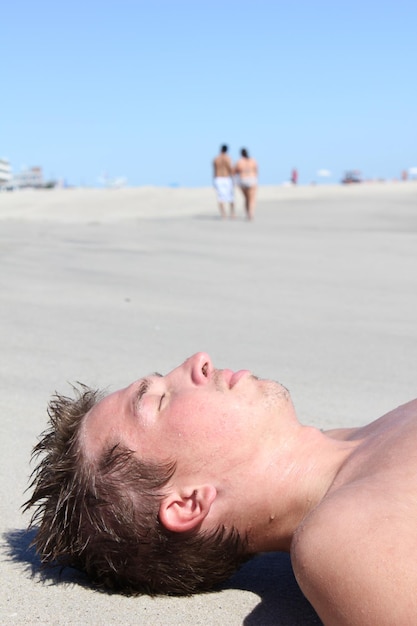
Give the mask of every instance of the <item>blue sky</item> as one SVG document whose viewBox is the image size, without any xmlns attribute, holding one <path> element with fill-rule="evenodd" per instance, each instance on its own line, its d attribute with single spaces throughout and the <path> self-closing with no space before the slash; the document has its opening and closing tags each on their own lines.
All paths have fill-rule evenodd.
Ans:
<svg viewBox="0 0 417 626">
<path fill-rule="evenodd" d="M 211 162 L 221 143 L 228 143 L 234 160 L 243 146 L 259 161 L 261 184 L 279 184 L 288 179 L 293 166 L 298 167 L 300 183 L 339 181 L 346 169 L 359 168 L 365 177 L 396 178 L 404 168 L 417 167 L 417 2 L 413 0 L 379 1 L 289 0 L 188 0 L 48 1 L 16 0 L 2 4 L 0 34 L 2 55 L 0 135 L 0 156 L 9 158 L 16 172 L 23 166 L 42 165 L 46 178 L 64 178 L 69 184 L 96 186 L 101 175 L 126 177 L 129 185 L 157 185 L 206 186 L 211 184 Z M 332 171 L 330 179 L 316 176 L 320 168 Z"/>
</svg>

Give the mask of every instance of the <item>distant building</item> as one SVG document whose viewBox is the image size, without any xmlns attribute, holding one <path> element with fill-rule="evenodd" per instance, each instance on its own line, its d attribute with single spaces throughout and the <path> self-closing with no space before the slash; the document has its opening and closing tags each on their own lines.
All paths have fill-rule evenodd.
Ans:
<svg viewBox="0 0 417 626">
<path fill-rule="evenodd" d="M 10 163 L 6 158 L 0 158 L 0 188 L 6 188 L 11 185 L 12 175 L 12 171 Z"/>
<path fill-rule="evenodd" d="M 44 186 L 42 167 L 31 167 L 23 170 L 17 174 L 13 177 L 13 181 L 14 187 L 21 188 L 40 188 Z"/>
</svg>

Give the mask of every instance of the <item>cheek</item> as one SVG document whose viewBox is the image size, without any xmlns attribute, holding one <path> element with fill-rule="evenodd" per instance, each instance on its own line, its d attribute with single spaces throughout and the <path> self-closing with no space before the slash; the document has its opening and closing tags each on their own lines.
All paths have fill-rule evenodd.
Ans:
<svg viewBox="0 0 417 626">
<path fill-rule="evenodd" d="M 194 397 L 194 399 L 188 401 L 180 400 L 182 401 L 173 402 L 170 408 L 169 418 L 169 429 L 172 434 L 182 437 L 189 437 L 198 433 L 202 438 L 211 431 L 215 427 L 218 420 L 219 408 L 204 399 L 196 401 Z"/>
<path fill-rule="evenodd" d="M 175 407 L 172 413 L 172 433 L 175 433 L 178 439 L 197 448 L 210 446 L 215 450 L 227 449 L 237 444 L 242 445 L 246 434 L 252 430 L 254 422 L 252 418 L 253 410 L 250 402 L 232 398 L 214 401 L 210 398 L 201 401 L 184 404 L 180 407 Z"/>
<path fill-rule="evenodd" d="M 198 398 L 192 397 L 186 399 L 183 397 L 177 401 L 173 400 L 170 407 L 169 413 L 166 418 L 167 434 L 168 432 L 171 445 L 183 445 L 196 450 L 208 445 L 209 443 L 220 439 L 228 425 L 228 414 L 220 404 L 207 397 Z"/>
</svg>

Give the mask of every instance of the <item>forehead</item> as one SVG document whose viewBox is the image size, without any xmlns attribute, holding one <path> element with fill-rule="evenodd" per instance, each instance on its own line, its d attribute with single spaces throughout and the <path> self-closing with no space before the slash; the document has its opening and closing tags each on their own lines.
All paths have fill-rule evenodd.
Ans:
<svg viewBox="0 0 417 626">
<path fill-rule="evenodd" d="M 80 438 L 83 449 L 87 457 L 92 460 L 96 458 L 105 447 L 124 441 L 124 432 L 129 427 L 126 423 L 126 418 L 129 414 L 129 398 L 131 394 L 129 392 L 131 386 L 123 389 L 113 392 L 101 400 L 85 415 L 80 432 Z"/>
</svg>

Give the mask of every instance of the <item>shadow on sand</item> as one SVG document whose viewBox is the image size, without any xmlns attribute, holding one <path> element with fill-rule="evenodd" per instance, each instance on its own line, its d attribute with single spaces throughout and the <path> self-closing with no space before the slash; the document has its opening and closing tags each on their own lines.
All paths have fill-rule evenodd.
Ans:
<svg viewBox="0 0 417 626">
<path fill-rule="evenodd" d="M 294 576 L 289 555 L 285 553 L 265 553 L 257 556 L 243 566 L 222 588 L 247 590 L 258 595 L 261 601 L 256 607 L 245 619 L 243 623 L 246 626 L 315 626 L 323 624 L 310 604 L 306 599 L 299 588 Z"/>
<path fill-rule="evenodd" d="M 40 559 L 36 553 L 35 548 L 31 545 L 37 531 L 34 529 L 29 530 L 23 529 L 13 529 L 2 534 L 6 545 L 5 550 L 6 556 L 10 561 L 22 565 L 26 574 L 32 578 L 36 578 L 46 584 L 52 584 L 67 583 L 78 584 L 85 587 L 91 587 L 91 584 L 83 573 L 68 567 L 64 568 L 60 566 L 49 568 L 43 568 Z"/>
<path fill-rule="evenodd" d="M 315 612 L 300 590 L 293 574 L 289 555 L 282 553 L 269 553 L 259 555 L 247 563 L 230 579 L 219 588 L 246 590 L 259 596 L 261 601 L 243 622 L 244 626 L 316 626 L 322 623 Z M 91 584 L 83 573 L 69 567 L 43 568 L 34 548 L 31 544 L 36 534 L 36 530 L 14 529 L 4 533 L 6 557 L 13 562 L 23 565 L 26 573 L 32 578 L 36 578 L 45 584 L 74 584 L 92 588 Z M 109 593 L 113 592 L 97 588 L 97 591 Z"/>
</svg>

